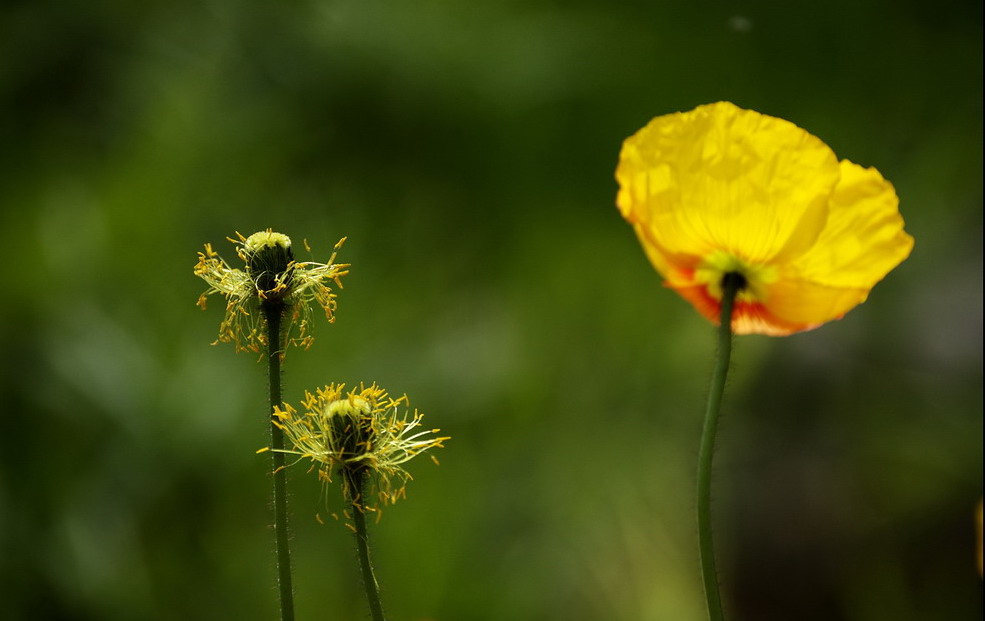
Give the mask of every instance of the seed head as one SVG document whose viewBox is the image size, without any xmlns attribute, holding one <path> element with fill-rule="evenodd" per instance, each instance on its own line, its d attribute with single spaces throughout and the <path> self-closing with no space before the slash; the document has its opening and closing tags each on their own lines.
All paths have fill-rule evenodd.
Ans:
<svg viewBox="0 0 985 621">
<path fill-rule="evenodd" d="M 236 239 L 228 238 L 236 247 L 237 256 L 245 263 L 243 268 L 232 268 L 208 243 L 199 254 L 193 273 L 207 282 L 209 288 L 198 298 L 198 305 L 205 310 L 209 294 L 219 294 L 227 299 L 226 313 L 220 325 L 218 341 L 232 343 L 238 351 L 260 352 L 267 344 L 262 310 L 263 305 L 283 305 L 286 345 L 309 347 L 314 338 L 309 334 L 312 301 L 321 307 L 330 323 L 335 322 L 336 296 L 329 283 L 342 287 L 341 278 L 348 273 L 349 264 L 334 264 L 337 252 L 344 242 L 344 237 L 337 243 L 327 263 L 295 261 L 291 240 L 288 236 L 268 229 L 246 237 L 238 233 Z"/>
<path fill-rule="evenodd" d="M 347 393 L 343 384 L 331 384 L 312 393 L 306 392 L 302 414 L 288 404 L 274 409 L 275 424 L 284 432 L 287 448 L 283 452 L 297 456 L 297 462 L 310 458 L 322 481 L 331 482 L 335 474 L 343 474 L 343 491 L 349 501 L 369 510 L 378 510 L 382 505 L 391 504 L 406 495 L 406 484 L 412 477 L 402 466 L 412 458 L 430 449 L 442 446 L 447 437 L 437 437 L 438 429 L 419 430 L 423 415 L 415 410 L 410 413 L 406 395 L 393 400 L 385 390 L 374 384 Z M 354 497 L 352 481 L 366 476 L 365 492 L 361 498 Z"/>
</svg>

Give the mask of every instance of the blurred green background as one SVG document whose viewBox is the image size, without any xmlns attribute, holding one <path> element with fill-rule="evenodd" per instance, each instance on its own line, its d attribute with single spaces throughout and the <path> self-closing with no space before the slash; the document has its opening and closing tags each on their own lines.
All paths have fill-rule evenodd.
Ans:
<svg viewBox="0 0 985 621">
<path fill-rule="evenodd" d="M 715 518 L 725 602 L 734 619 L 791 620 L 980 619 L 983 592 L 975 564 L 974 509 L 982 490 L 982 3 L 977 1 L 681 2 L 608 1 L 314 0 L 279 3 L 11 1 L 0 7 L 0 240 L 6 257 L 2 273 L 3 428 L 0 443 L 0 618 L 68 620 L 274 619 L 277 615 L 265 455 L 265 367 L 226 346 L 211 347 L 223 309 L 216 299 L 204 313 L 193 305 L 205 285 L 190 271 L 203 242 L 236 259 L 224 236 L 271 228 L 311 243 L 314 259 L 326 259 L 338 238 L 349 236 L 339 259 L 351 263 L 335 324 L 316 323 L 314 348 L 288 354 L 285 398 L 332 381 L 376 381 L 426 413 L 428 423 L 453 436 L 436 467 L 425 458 L 409 465 L 417 480 L 374 530 L 378 575 L 392 620 L 696 620 L 704 618 L 696 555 L 693 484 L 699 431 L 714 344 L 714 329 L 661 283 L 614 206 L 613 172 L 621 141 L 655 116 L 723 99 L 792 121 L 823 139 L 842 157 L 879 168 L 897 187 L 915 253 L 843 320 L 791 338 L 739 338 L 716 459 Z M 299 619 L 366 619 L 349 530 L 314 517 L 339 508 L 339 496 L 297 467 L 290 476 Z"/>
</svg>

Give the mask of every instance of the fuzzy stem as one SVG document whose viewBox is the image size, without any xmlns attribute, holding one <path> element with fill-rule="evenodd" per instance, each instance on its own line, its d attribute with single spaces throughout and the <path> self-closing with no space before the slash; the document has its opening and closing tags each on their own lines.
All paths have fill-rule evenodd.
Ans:
<svg viewBox="0 0 985 621">
<path fill-rule="evenodd" d="M 701 570 L 709 617 L 710 621 L 720 621 L 724 619 L 717 578 L 711 518 L 711 486 L 712 464 L 718 420 L 731 355 L 732 335 L 731 321 L 735 297 L 745 283 L 741 275 L 729 273 L 723 278 L 721 308 L 717 358 L 710 388 L 701 439 L 698 462 L 697 498 L 698 532 Z"/>
<path fill-rule="evenodd" d="M 361 574 L 373 621 L 385 621 L 378 583 L 375 577 L 370 557 L 367 524 L 366 526 L 365 514 L 361 504 L 365 476 L 365 472 L 361 470 L 356 471 L 348 470 L 344 473 L 346 478 L 345 490 L 350 502 Z"/>
<path fill-rule="evenodd" d="M 271 422 L 270 428 L 273 483 L 273 497 L 274 519 L 281 621 L 294 621 L 294 608 L 291 563 L 289 542 L 285 461 L 283 431 L 273 423 L 272 413 L 275 406 L 281 406 L 281 357 L 282 353 L 281 324 L 285 309 L 283 302 L 268 302 L 262 305 L 266 321 L 268 344 L 269 397 L 270 405 L 268 412 Z"/>
</svg>

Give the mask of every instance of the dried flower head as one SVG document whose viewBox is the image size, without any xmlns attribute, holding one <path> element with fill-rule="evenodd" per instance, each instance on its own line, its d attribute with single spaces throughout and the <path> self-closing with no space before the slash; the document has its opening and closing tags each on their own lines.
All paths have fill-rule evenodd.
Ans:
<svg viewBox="0 0 985 621">
<path fill-rule="evenodd" d="M 401 466 L 414 457 L 432 448 L 441 447 L 448 437 L 437 437 L 438 429 L 420 429 L 423 415 L 415 410 L 411 414 L 407 397 L 391 398 L 386 391 L 375 384 L 346 392 L 344 384 L 331 384 L 312 393 L 306 392 L 301 414 L 288 404 L 274 410 L 275 423 L 284 433 L 286 444 L 292 447 L 282 452 L 297 456 L 297 461 L 310 459 L 323 481 L 330 482 L 335 473 L 343 474 L 343 490 L 350 502 L 369 510 L 378 509 L 373 497 L 382 505 L 391 504 L 406 495 L 406 484 L 413 477 Z M 351 498 L 350 482 L 364 476 L 368 484 L 362 497 Z"/>
<path fill-rule="evenodd" d="M 327 263 L 299 262 L 294 259 L 291 238 L 268 229 L 246 237 L 237 233 L 237 239 L 228 238 L 236 247 L 236 253 L 244 263 L 244 268 L 233 268 L 213 250 L 211 244 L 205 244 L 204 252 L 199 252 L 194 274 L 205 280 L 209 287 L 199 298 L 197 304 L 205 310 L 209 294 L 220 294 L 227 299 L 226 313 L 220 325 L 217 342 L 233 343 L 238 351 L 260 352 L 267 344 L 261 309 L 262 304 L 280 304 L 285 308 L 285 345 L 309 347 L 314 338 L 309 333 L 312 301 L 322 308 L 329 322 L 335 322 L 336 297 L 328 283 L 342 287 L 340 278 L 348 273 L 349 264 L 334 264 L 337 252 L 344 242 L 344 237 L 337 243 Z M 305 241 L 305 250 L 311 250 Z"/>
<path fill-rule="evenodd" d="M 877 170 L 841 160 L 821 140 L 789 122 L 722 102 L 701 106 L 692 111 L 659 116 L 623 143 L 616 175 L 620 187 L 616 202 L 623 216 L 632 225 L 648 257 L 667 283 L 714 324 L 719 322 L 723 278 L 730 273 L 740 275 L 742 285 L 734 305 L 733 332 L 784 335 L 813 328 L 841 316 L 865 300 L 872 287 L 910 254 L 914 240 L 904 232 L 895 189 Z"/>
</svg>

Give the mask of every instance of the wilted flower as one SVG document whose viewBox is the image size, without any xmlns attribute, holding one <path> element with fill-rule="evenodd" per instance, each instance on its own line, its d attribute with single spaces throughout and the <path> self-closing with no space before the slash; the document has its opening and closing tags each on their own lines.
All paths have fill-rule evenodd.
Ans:
<svg viewBox="0 0 985 621">
<path fill-rule="evenodd" d="M 294 259 L 290 237 L 268 230 L 245 237 L 237 232 L 237 239 L 228 238 L 236 247 L 236 253 L 245 264 L 243 269 L 231 267 L 206 243 L 204 252 L 199 252 L 194 272 L 210 286 L 198 299 L 198 305 L 205 310 L 208 295 L 219 294 L 227 299 L 226 313 L 221 323 L 217 342 L 233 343 L 238 351 L 245 350 L 258 352 L 268 344 L 261 310 L 263 305 L 281 305 L 285 312 L 285 345 L 293 344 L 307 348 L 314 339 L 309 333 L 312 301 L 322 308 L 329 322 L 335 321 L 336 296 L 328 284 L 333 282 L 341 289 L 340 277 L 348 273 L 349 264 L 334 264 L 336 253 L 346 239 L 339 240 L 327 263 L 299 262 Z"/>
<path fill-rule="evenodd" d="M 423 415 L 415 410 L 411 414 L 407 409 L 409 404 L 406 396 L 393 400 L 385 390 L 375 384 L 345 393 L 344 384 L 331 384 L 312 393 L 306 391 L 302 414 L 287 404 L 274 410 L 274 422 L 283 432 L 289 447 L 282 452 L 298 456 L 298 460 L 311 459 L 323 481 L 331 481 L 335 473 L 342 473 L 344 491 L 348 500 L 363 508 L 375 508 L 369 497 L 375 495 L 382 504 L 392 504 L 405 494 L 406 483 L 413 477 L 401 466 L 414 457 L 434 447 L 442 447 L 447 437 L 436 437 L 437 429 L 419 429 Z M 350 488 L 355 480 L 362 489 L 362 476 L 369 484 L 362 498 Z"/>
<path fill-rule="evenodd" d="M 894 187 L 874 168 L 864 168 L 847 160 L 838 161 L 832 150 L 817 138 L 789 122 L 722 102 L 701 106 L 692 111 L 657 117 L 623 144 L 616 176 L 620 186 L 616 202 L 622 214 L 633 226 L 649 258 L 667 284 L 695 306 L 706 318 L 718 324 L 723 277 L 732 272 L 742 277 L 731 320 L 733 332 L 784 335 L 813 328 L 841 316 L 865 300 L 872 287 L 910 254 L 914 240 L 904 232 Z"/>
</svg>

